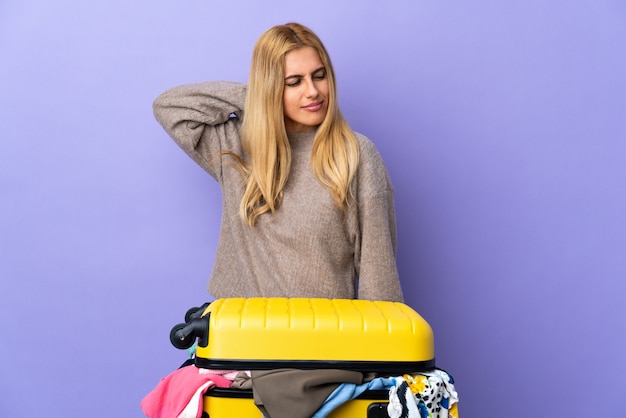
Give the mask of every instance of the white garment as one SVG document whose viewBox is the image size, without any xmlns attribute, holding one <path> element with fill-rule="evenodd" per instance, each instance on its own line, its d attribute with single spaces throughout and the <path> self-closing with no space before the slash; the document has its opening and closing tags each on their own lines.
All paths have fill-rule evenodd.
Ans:
<svg viewBox="0 0 626 418">
<path fill-rule="evenodd" d="M 203 397 L 205 392 L 211 387 L 215 385 L 212 381 L 207 381 L 195 391 L 191 398 L 189 402 L 181 412 L 177 418 L 200 418 L 201 416 L 203 405 Z"/>
<path fill-rule="evenodd" d="M 396 386 L 390 390 L 389 399 L 389 403 L 387 408 L 388 414 L 390 418 L 398 418 L 402 417 L 411 418 L 421 418 L 415 397 L 402 377 L 396 377 Z"/>
<path fill-rule="evenodd" d="M 397 384 L 390 391 L 388 409 L 388 414 L 390 418 L 404 417 L 409 418 L 447 418 L 451 415 L 447 412 L 458 402 L 459 398 L 450 375 L 442 370 L 436 369 L 431 372 L 418 373 L 414 375 L 407 375 L 394 378 Z M 407 378 L 411 383 L 410 387 Z"/>
</svg>

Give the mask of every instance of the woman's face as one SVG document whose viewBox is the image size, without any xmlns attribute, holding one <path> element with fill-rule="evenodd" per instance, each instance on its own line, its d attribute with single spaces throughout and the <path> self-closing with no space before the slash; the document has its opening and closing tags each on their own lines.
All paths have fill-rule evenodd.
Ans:
<svg viewBox="0 0 626 418">
<path fill-rule="evenodd" d="M 324 121 L 328 108 L 328 93 L 329 89 L 326 71 L 316 50 L 312 47 L 307 46 L 290 51 L 285 56 L 285 73 L 283 101 L 285 124 L 286 131 L 290 133 L 303 132 L 315 130 Z"/>
</svg>

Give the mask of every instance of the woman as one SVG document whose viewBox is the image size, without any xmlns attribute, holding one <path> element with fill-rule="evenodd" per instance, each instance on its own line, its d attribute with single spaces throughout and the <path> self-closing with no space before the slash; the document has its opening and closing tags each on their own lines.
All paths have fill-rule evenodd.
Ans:
<svg viewBox="0 0 626 418">
<path fill-rule="evenodd" d="M 169 134 L 185 152 L 220 183 L 223 195 L 223 213 L 217 252 L 208 288 L 213 297 L 319 297 L 403 301 L 395 260 L 395 217 L 393 203 L 393 189 L 383 162 L 373 144 L 364 136 L 354 133 L 339 111 L 333 68 L 325 47 L 311 30 L 299 24 L 291 23 L 270 28 L 257 41 L 253 54 L 248 86 L 232 82 L 210 82 L 180 86 L 167 91 L 154 101 L 155 116 Z"/>
</svg>

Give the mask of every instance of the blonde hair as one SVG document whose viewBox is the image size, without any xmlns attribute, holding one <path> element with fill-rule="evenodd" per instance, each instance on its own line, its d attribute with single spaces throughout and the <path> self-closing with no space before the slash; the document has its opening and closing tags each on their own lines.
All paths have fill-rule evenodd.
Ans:
<svg viewBox="0 0 626 418">
<path fill-rule="evenodd" d="M 310 162 L 312 170 L 317 179 L 327 188 L 338 208 L 347 213 L 350 197 L 350 185 L 354 177 L 359 161 L 359 145 L 354 133 L 338 108 L 335 77 L 330 58 L 320 39 L 308 28 L 295 22 L 269 28 L 257 41 L 253 53 L 241 134 L 243 149 L 250 158 L 246 163 L 242 158 L 236 158 L 245 177 L 245 188 L 240 207 L 241 217 L 251 226 L 255 226 L 258 216 L 267 212 L 274 214 L 282 202 L 283 192 L 291 167 L 291 151 L 285 127 L 283 105 L 285 55 L 291 51 L 308 45 L 317 51 L 326 71 L 329 86 L 327 115 L 316 131 Z"/>
</svg>

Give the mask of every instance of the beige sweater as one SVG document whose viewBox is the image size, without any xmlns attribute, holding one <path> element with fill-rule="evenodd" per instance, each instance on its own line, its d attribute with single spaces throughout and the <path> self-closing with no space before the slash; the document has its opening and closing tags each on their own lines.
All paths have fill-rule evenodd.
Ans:
<svg viewBox="0 0 626 418">
<path fill-rule="evenodd" d="M 239 136 L 245 99 L 245 85 L 233 82 L 207 82 L 176 87 L 165 92 L 156 99 L 154 105 L 155 116 L 169 134 L 189 156 L 219 182 L 223 194 L 221 228 L 215 261 L 207 289 L 215 297 L 319 297 L 403 301 L 395 260 L 396 229 L 392 187 L 385 166 L 373 143 L 363 136 L 357 134 L 361 149 L 361 160 L 353 186 L 357 204 L 345 220 L 342 212 L 335 206 L 329 193 L 314 177 L 309 162 L 314 133 L 289 135 L 292 152 L 292 165 L 282 204 L 274 216 L 263 214 L 253 229 L 243 222 L 238 212 L 243 190 L 242 175 L 228 163 L 229 157 L 220 157 L 222 151 L 230 150 L 245 158 Z"/>
</svg>

